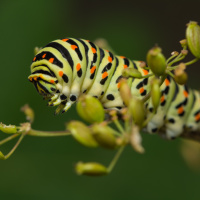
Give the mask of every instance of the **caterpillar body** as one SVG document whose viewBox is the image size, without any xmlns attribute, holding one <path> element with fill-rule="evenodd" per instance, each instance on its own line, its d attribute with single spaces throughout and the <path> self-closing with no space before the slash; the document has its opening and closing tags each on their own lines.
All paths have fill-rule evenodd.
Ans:
<svg viewBox="0 0 200 200">
<path fill-rule="evenodd" d="M 34 58 L 31 65 L 31 74 L 28 79 L 33 83 L 39 93 L 49 100 L 49 106 L 58 106 L 58 110 L 65 112 L 75 103 L 80 95 L 84 93 L 98 98 L 101 102 L 105 109 L 116 109 L 120 110 L 124 105 L 119 92 L 120 80 L 122 77 L 122 70 L 126 68 L 134 68 L 140 71 L 144 75 L 151 73 L 149 70 L 140 67 L 140 61 L 133 61 L 123 56 L 116 56 L 106 50 L 100 48 L 88 40 L 70 38 L 60 39 L 51 42 L 41 49 Z M 162 96 L 161 97 L 159 106 L 156 113 L 147 126 L 147 131 L 151 133 L 155 133 L 164 128 L 168 138 L 174 138 L 178 136 L 183 132 L 185 128 L 194 131 L 200 128 L 200 96 L 199 92 L 188 88 L 186 85 L 178 85 L 171 77 L 167 77 L 161 87 Z M 150 90 L 150 78 L 138 79 L 133 79 L 131 87 L 131 93 L 138 98 L 144 97 Z M 153 111 L 153 107 L 150 99 L 146 105 L 149 116 Z"/>
</svg>

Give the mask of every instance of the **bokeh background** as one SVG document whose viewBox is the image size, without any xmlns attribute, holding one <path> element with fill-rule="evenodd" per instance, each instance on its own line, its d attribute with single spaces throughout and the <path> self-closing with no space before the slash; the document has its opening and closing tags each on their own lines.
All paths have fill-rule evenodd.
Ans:
<svg viewBox="0 0 200 200">
<path fill-rule="evenodd" d="M 48 108 L 27 78 L 30 73 L 30 64 L 33 57 L 33 47 L 38 46 L 43 46 L 54 39 L 67 37 L 84 38 L 92 41 L 99 37 L 105 38 L 117 53 L 138 60 L 145 60 L 147 50 L 155 44 L 159 44 L 163 50 L 164 54 L 168 57 L 172 51 L 181 49 L 178 41 L 185 37 L 185 24 L 191 20 L 200 21 L 200 16 L 199 12 L 200 2 L 192 0 L 188 1 L 144 1 L 118 0 L 114 1 L 100 0 L 29 0 L 0 0 L 0 7 L 0 95 L 0 121 L 9 124 L 18 124 L 25 121 L 24 115 L 20 111 L 21 106 L 27 103 L 35 110 L 36 117 L 33 127 L 39 130 L 63 130 L 65 122 L 74 119 L 79 119 L 74 107 L 64 114 L 54 117 L 54 108 Z M 102 149 L 89 149 L 80 145 L 70 137 L 44 138 L 26 137 L 11 158 L 5 161 L 0 161 L 0 199 L 40 200 L 47 199 L 98 200 L 143 199 L 154 200 L 158 199 L 167 200 L 171 199 L 192 200 L 199 199 L 200 173 L 190 170 L 181 156 L 179 150 L 181 141 L 177 140 L 170 142 L 162 139 L 157 136 L 144 134 L 143 141 L 146 152 L 143 156 L 134 152 L 131 147 L 127 147 L 114 170 L 109 176 L 101 177 L 91 177 L 77 176 L 73 170 L 74 164 L 78 161 L 96 161 L 108 165 L 115 152 Z M 190 79 L 188 85 L 199 90 L 199 82 L 200 62 L 187 69 Z M 0 149 L 5 153 L 15 144 L 11 142 L 5 146 Z M 0 139 L 6 134 L 0 133 Z"/>
</svg>

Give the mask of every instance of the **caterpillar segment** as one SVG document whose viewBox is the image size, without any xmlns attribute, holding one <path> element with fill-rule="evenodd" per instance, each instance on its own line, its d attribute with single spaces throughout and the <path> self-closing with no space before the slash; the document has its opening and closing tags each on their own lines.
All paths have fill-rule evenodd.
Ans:
<svg viewBox="0 0 200 200">
<path fill-rule="evenodd" d="M 58 106 L 55 112 L 57 114 L 60 112 L 66 112 L 77 100 L 80 95 L 84 93 L 98 98 L 101 102 L 105 109 L 115 109 L 120 110 L 125 106 L 120 96 L 119 89 L 122 76 L 122 70 L 126 68 L 134 68 L 140 71 L 142 75 L 147 75 L 152 72 L 141 67 L 140 66 L 140 61 L 132 61 L 123 56 L 115 56 L 110 52 L 100 48 L 88 40 L 69 38 L 54 40 L 40 50 L 34 58 L 31 65 L 31 74 L 28 79 L 34 84 L 39 94 L 41 94 L 44 98 L 49 100 L 49 106 Z M 171 77 L 167 77 L 161 86 L 161 94 L 160 104 L 154 116 L 147 125 L 146 130 L 150 133 L 155 133 L 161 131 L 159 130 L 165 131 L 167 138 L 172 139 L 180 135 L 185 129 L 193 131 L 200 129 L 200 96 L 199 92 L 177 84 Z M 131 86 L 131 93 L 136 97 L 142 99 L 150 90 L 150 84 L 152 77 L 141 79 L 133 78 Z M 147 110 L 147 117 L 153 113 L 153 106 L 150 98 L 145 105 Z"/>
</svg>

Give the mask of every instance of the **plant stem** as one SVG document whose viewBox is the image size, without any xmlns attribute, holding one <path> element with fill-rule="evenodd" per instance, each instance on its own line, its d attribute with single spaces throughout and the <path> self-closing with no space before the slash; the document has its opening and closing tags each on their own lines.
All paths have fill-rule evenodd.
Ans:
<svg viewBox="0 0 200 200">
<path fill-rule="evenodd" d="M 125 132 L 122 126 L 119 122 L 117 118 L 116 120 L 113 120 L 114 123 L 120 132 L 123 133 Z"/>
<path fill-rule="evenodd" d="M 198 61 L 199 59 L 200 58 L 196 58 L 190 61 L 185 63 L 185 65 L 190 65 Z"/>
<path fill-rule="evenodd" d="M 68 131 L 42 131 L 31 129 L 29 129 L 31 130 L 27 132 L 27 135 L 41 137 L 52 137 L 61 136 L 65 136 L 70 135 L 70 132 Z"/>
<path fill-rule="evenodd" d="M 110 173 L 114 167 L 118 160 L 120 156 L 123 151 L 125 146 L 121 146 L 123 147 L 120 147 L 113 159 L 109 165 L 107 169 L 108 171 L 108 173 Z"/>
<path fill-rule="evenodd" d="M 4 159 L 8 159 L 14 152 L 19 145 L 23 138 L 24 138 L 25 134 L 21 134 L 20 138 L 19 139 L 15 145 L 11 150 L 5 157 L 4 155 Z"/>
<path fill-rule="evenodd" d="M 14 134 L 0 141 L 0 146 L 13 139 L 19 136 L 19 134 Z"/>
</svg>

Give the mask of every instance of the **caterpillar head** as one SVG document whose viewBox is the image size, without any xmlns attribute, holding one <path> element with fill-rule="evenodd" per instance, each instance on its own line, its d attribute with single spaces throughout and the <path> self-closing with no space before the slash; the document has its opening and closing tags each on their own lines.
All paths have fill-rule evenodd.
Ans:
<svg viewBox="0 0 200 200">
<path fill-rule="evenodd" d="M 55 95 L 57 89 L 56 88 L 55 81 L 52 79 L 49 81 L 47 77 L 46 77 L 42 74 L 33 74 L 29 76 L 29 79 L 34 85 L 39 94 L 43 96 L 46 99 L 48 99 L 53 98 L 51 97 Z"/>
</svg>

